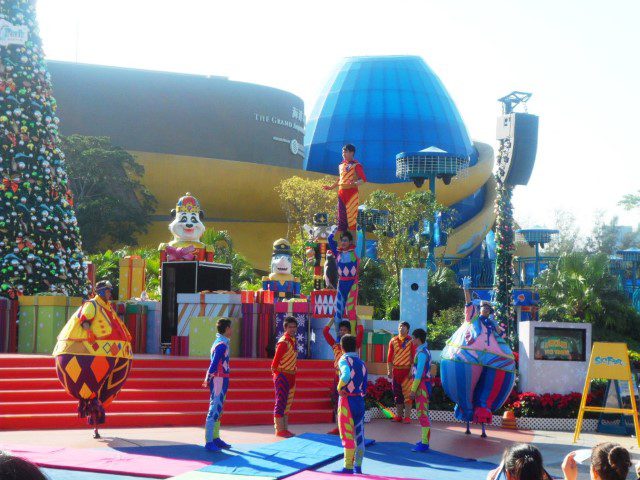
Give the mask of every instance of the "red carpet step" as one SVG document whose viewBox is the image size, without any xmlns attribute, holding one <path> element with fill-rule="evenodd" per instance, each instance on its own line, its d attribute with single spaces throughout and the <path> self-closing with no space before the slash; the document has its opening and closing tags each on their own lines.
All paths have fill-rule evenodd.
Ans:
<svg viewBox="0 0 640 480">
<path fill-rule="evenodd" d="M 135 427 L 198 426 L 203 425 L 209 402 L 209 391 L 200 387 L 210 360 L 205 358 L 135 355 L 128 382 L 108 410 L 106 427 Z M 53 358 L 49 356 L 33 355 L 0 354 L 0 430 L 87 428 L 86 420 L 79 419 L 76 412 L 77 402 L 64 391 L 57 377 Z M 269 368 L 271 360 L 231 358 L 232 374 L 222 421 L 224 425 L 249 425 L 272 424 L 274 395 Z M 299 360 L 295 399 L 290 416 L 290 423 L 327 423 L 332 421 L 333 414 L 330 397 L 333 386 L 333 365 L 331 361 L 313 360 Z"/>
</svg>

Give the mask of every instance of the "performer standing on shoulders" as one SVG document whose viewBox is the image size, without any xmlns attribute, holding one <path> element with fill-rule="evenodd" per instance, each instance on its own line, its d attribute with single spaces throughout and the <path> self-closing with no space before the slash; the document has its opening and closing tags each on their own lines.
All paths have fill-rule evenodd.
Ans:
<svg viewBox="0 0 640 480">
<path fill-rule="evenodd" d="M 422 329 L 417 329 L 412 332 L 413 339 L 412 341 L 416 349 L 412 370 L 412 380 L 410 396 L 411 400 L 415 400 L 418 419 L 421 426 L 421 439 L 412 450 L 416 452 L 424 452 L 429 450 L 430 430 L 431 425 L 429 418 L 429 399 L 432 387 L 430 379 L 431 359 L 431 355 L 426 342 L 426 331 Z"/>
<path fill-rule="evenodd" d="M 334 367 L 336 371 L 336 374 L 334 378 L 334 391 L 337 386 L 340 374 L 339 366 L 339 362 L 343 354 L 342 348 L 339 342 L 342 337 L 351 334 L 351 323 L 345 319 L 339 323 L 339 331 L 338 342 L 334 338 L 330 332 L 331 328 L 334 323 L 334 318 L 323 328 L 323 334 L 326 341 L 333 350 L 334 356 Z M 356 351 L 361 348 L 364 334 L 364 327 L 361 325 L 356 325 Z M 339 426 L 327 433 L 335 435 L 339 435 Z M 336 413 L 336 420 L 338 417 Z"/>
<path fill-rule="evenodd" d="M 361 474 L 365 448 L 364 421 L 365 403 L 364 399 L 367 387 L 367 369 L 365 363 L 360 359 L 356 350 L 356 337 L 349 335 L 344 335 L 339 342 L 344 353 L 339 361 L 340 377 L 337 389 L 340 396 L 338 406 L 340 435 L 344 451 L 344 469 L 333 473 Z"/>
<path fill-rule="evenodd" d="M 410 377 L 410 370 L 413 363 L 415 351 L 415 347 L 409 334 L 408 335 L 410 326 L 408 322 L 401 322 L 398 327 L 399 334 L 391 339 L 388 350 L 387 373 L 392 380 L 393 393 L 397 409 L 397 413 L 393 421 L 409 424 L 412 404 L 410 397 L 411 382 Z"/>
<path fill-rule="evenodd" d="M 205 425 L 205 448 L 210 451 L 218 451 L 231 448 L 231 446 L 219 438 L 220 420 L 222 415 L 226 394 L 228 389 L 230 370 L 229 344 L 232 333 L 231 320 L 227 318 L 220 318 L 217 322 L 217 334 L 211 349 L 211 362 L 202 386 L 210 389 L 210 404 Z"/>
<path fill-rule="evenodd" d="M 297 352 L 295 335 L 296 337 L 298 322 L 294 317 L 289 316 L 284 319 L 284 333 L 277 343 L 275 354 L 271 366 L 275 392 L 274 420 L 275 432 L 276 436 L 287 438 L 295 436 L 288 429 L 288 415 L 294 398 L 295 390 Z"/>
<path fill-rule="evenodd" d="M 342 154 L 343 160 L 339 167 L 339 179 L 331 185 L 327 185 L 323 187 L 326 190 L 332 190 L 338 186 L 338 230 L 342 233 L 350 230 L 356 232 L 357 224 L 357 216 L 359 203 L 358 186 L 367 181 L 362 166 L 354 157 L 356 149 L 354 145 L 350 144 L 346 144 L 342 150 Z"/>
<path fill-rule="evenodd" d="M 339 322 L 344 319 L 355 320 L 358 295 L 358 270 L 360 261 L 356 253 L 352 234 L 348 231 L 340 234 L 340 245 L 338 246 L 332 233 L 328 238 L 328 245 L 336 260 L 339 278 L 338 282 L 335 306 L 334 321 Z"/>
</svg>

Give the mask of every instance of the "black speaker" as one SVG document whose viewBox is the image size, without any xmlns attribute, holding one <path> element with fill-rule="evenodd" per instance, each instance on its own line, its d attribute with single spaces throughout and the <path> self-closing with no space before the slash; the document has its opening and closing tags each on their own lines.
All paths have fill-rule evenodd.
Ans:
<svg viewBox="0 0 640 480">
<path fill-rule="evenodd" d="M 170 342 L 172 336 L 177 334 L 178 314 L 177 293 L 197 293 L 202 291 L 231 290 L 231 265 L 207 262 L 189 261 L 181 261 L 179 262 L 163 262 L 162 267 L 161 287 L 162 295 L 162 311 L 161 334 L 162 342 Z"/>
<path fill-rule="evenodd" d="M 510 141 L 511 146 L 508 156 L 499 160 L 498 167 L 498 175 L 503 182 L 512 185 L 526 185 L 531 175 L 535 161 L 537 149 L 538 129 L 539 118 L 535 115 L 524 113 L 512 113 L 498 118 L 497 139 Z"/>
</svg>

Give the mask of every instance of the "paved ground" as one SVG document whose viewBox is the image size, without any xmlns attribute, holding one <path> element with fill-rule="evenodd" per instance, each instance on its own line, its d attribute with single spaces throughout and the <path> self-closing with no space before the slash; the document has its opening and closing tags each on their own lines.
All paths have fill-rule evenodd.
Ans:
<svg viewBox="0 0 640 480">
<path fill-rule="evenodd" d="M 605 441 L 618 442 L 630 450 L 634 461 L 640 461 L 640 451 L 634 438 L 584 433 L 577 444 L 572 444 L 572 433 L 566 432 L 531 431 L 517 431 L 487 428 L 488 438 L 479 438 L 480 429 L 472 426 L 472 436 L 465 435 L 463 424 L 434 422 L 431 438 L 431 447 L 436 450 L 463 457 L 498 463 L 505 448 L 512 443 L 534 443 L 542 452 L 547 470 L 554 476 L 561 476 L 560 465 L 566 453 L 578 448 L 588 448 Z M 203 442 L 203 428 L 191 427 L 172 428 L 102 429 L 102 439 L 93 439 L 91 430 L 4 431 L 0 433 L 0 442 L 5 443 L 64 446 L 78 448 L 93 448 L 185 444 L 199 444 Z M 419 438 L 419 426 L 415 423 L 408 425 L 397 424 L 386 420 L 375 420 L 365 426 L 366 436 L 379 441 L 416 442 Z M 231 444 L 256 443 L 269 443 L 277 441 L 271 426 L 222 428 L 221 437 Z M 309 432 L 324 433 L 334 426 L 327 424 L 292 425 L 291 430 L 295 432 Z M 588 479 L 588 468 L 580 467 L 585 473 L 579 479 Z"/>
</svg>

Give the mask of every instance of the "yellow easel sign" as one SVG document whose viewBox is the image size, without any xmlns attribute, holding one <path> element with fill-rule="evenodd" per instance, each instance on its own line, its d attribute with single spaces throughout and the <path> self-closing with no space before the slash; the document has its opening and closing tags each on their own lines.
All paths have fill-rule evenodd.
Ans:
<svg viewBox="0 0 640 480">
<path fill-rule="evenodd" d="M 640 447 L 640 427 L 638 419 L 638 412 L 634 392 L 633 380 L 630 367 L 627 345 L 623 343 L 594 342 L 592 349 L 589 365 L 574 434 L 573 443 L 577 441 L 580 433 L 585 412 L 612 413 L 625 414 L 633 417 L 637 441 Z M 586 406 L 586 400 L 589 392 L 591 380 L 598 378 L 612 380 L 627 381 L 629 386 L 631 409 L 623 408 L 606 407 Z"/>
</svg>

